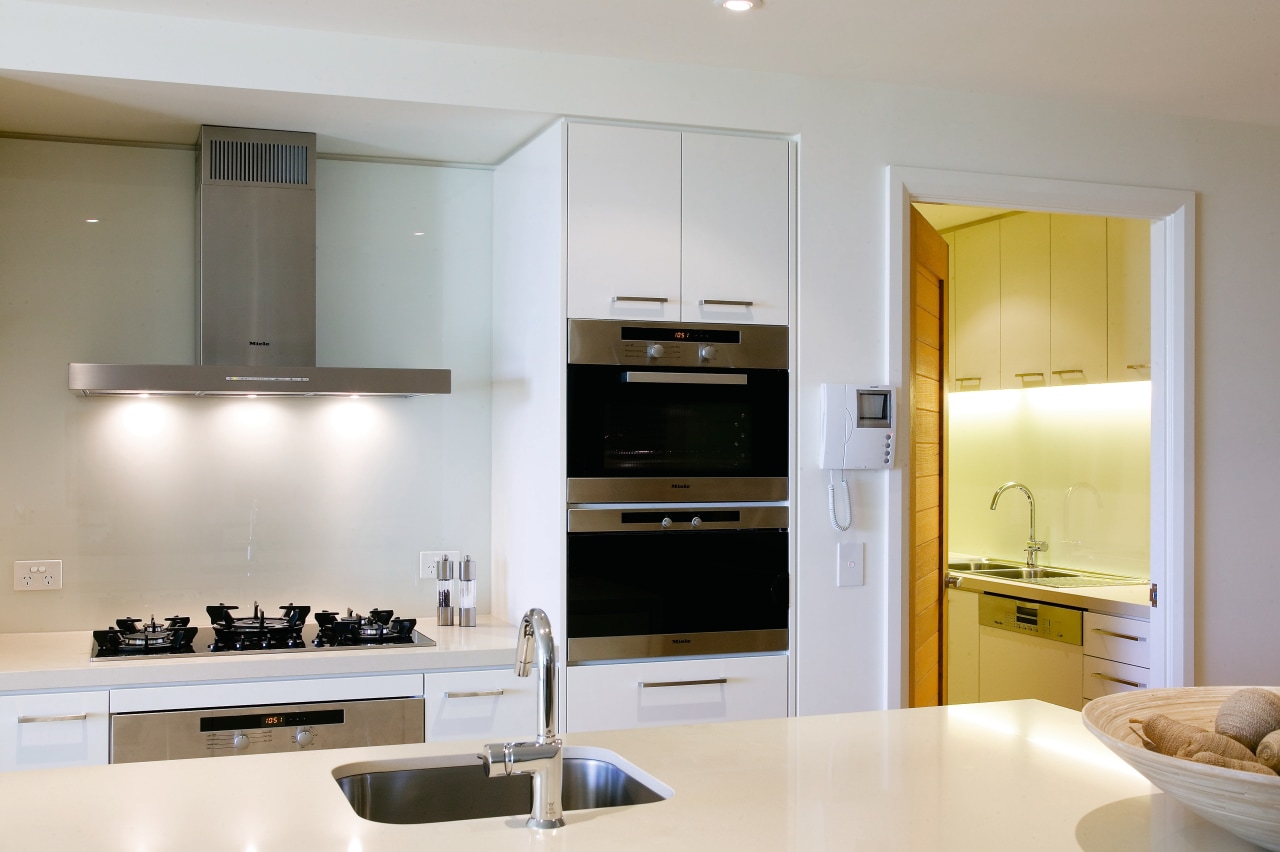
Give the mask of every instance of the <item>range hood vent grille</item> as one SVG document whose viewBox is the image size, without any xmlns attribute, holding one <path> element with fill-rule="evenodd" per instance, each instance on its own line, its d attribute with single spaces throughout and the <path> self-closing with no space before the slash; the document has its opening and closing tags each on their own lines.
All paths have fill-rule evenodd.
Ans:
<svg viewBox="0 0 1280 852">
<path fill-rule="evenodd" d="M 212 183 L 254 184 L 252 185 L 311 187 L 308 146 L 227 139 L 211 138 L 208 142 L 206 182 Z"/>
</svg>

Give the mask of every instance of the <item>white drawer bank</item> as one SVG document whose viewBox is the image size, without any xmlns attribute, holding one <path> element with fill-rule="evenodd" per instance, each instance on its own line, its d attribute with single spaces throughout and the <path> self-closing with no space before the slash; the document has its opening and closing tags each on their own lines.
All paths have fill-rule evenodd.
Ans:
<svg viewBox="0 0 1280 852">
<path fill-rule="evenodd" d="M 12 695 L 0 697 L 0 771 L 104 764 L 108 762 L 109 736 L 109 699 L 106 691 Z"/>
<path fill-rule="evenodd" d="M 787 654 L 573 666 L 567 668 L 567 730 L 574 732 L 781 717 L 787 716 Z"/>
<path fill-rule="evenodd" d="M 1114 693 L 1146 688 L 1150 682 L 1149 621 L 1086 611 L 1083 621 L 1084 665 L 1082 683 L 1082 693 L 1084 701 Z"/>
</svg>

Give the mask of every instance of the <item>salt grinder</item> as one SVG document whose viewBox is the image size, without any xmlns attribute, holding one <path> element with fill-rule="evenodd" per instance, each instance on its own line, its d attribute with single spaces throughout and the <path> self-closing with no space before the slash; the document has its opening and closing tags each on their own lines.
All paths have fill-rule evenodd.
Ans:
<svg viewBox="0 0 1280 852">
<path fill-rule="evenodd" d="M 437 626 L 450 626 L 454 625 L 453 586 L 454 564 L 444 555 L 437 564 L 437 595 L 438 599 Z"/>
<path fill-rule="evenodd" d="M 468 555 L 460 563 L 458 573 L 458 625 L 464 627 L 476 627 L 476 577 L 475 564 Z"/>
</svg>

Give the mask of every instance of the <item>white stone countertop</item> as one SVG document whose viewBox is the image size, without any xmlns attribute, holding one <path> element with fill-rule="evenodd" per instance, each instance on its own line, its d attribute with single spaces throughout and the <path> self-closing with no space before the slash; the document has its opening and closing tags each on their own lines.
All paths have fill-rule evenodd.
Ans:
<svg viewBox="0 0 1280 852">
<path fill-rule="evenodd" d="M 437 642 L 435 647 L 399 646 L 302 652 L 272 652 L 207 656 L 189 655 L 90 661 L 92 638 L 90 631 L 14 634 L 0 634 L 0 693 L 51 690 L 94 689 L 177 683 L 336 676 L 511 666 L 514 660 L 516 627 L 483 615 L 475 628 L 438 627 L 433 619 L 420 621 L 417 629 Z M 195 641 L 208 643 L 204 629 Z"/>
<path fill-rule="evenodd" d="M 354 814 L 333 778 L 340 767 L 379 760 L 407 769 L 434 755 L 473 753 L 481 743 L 447 743 L 129 764 L 0 774 L 4 848 L 9 852 L 56 852 L 93 849 L 105 852 L 379 852 L 383 850 L 512 850 L 542 852 L 733 850 L 737 852 L 823 852 L 827 850 L 986 852 L 999 849 L 1216 851 L 1254 849 L 1179 806 L 1124 764 L 1084 729 L 1079 713 L 1036 701 L 1013 702 L 566 735 L 566 745 L 608 748 L 675 790 L 666 801 L 620 808 L 566 812 L 566 826 L 550 832 L 527 829 L 522 818 L 495 818 L 420 825 L 392 825 L 366 821 Z"/>
<path fill-rule="evenodd" d="M 950 572 L 948 576 L 959 579 L 957 587 L 963 591 L 989 592 L 1131 618 L 1150 619 L 1149 584 L 1057 588 L 1040 584 L 1026 583 L 967 572 Z"/>
</svg>

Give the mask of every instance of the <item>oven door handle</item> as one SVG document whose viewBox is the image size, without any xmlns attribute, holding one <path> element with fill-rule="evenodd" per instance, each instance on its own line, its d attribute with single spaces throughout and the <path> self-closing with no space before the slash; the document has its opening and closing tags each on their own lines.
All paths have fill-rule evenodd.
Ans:
<svg viewBox="0 0 1280 852">
<path fill-rule="evenodd" d="M 622 377 L 625 383 L 694 384 L 719 385 L 746 385 L 748 381 L 748 375 L 741 373 L 696 373 L 674 372 L 632 371 L 626 371 Z"/>
</svg>

